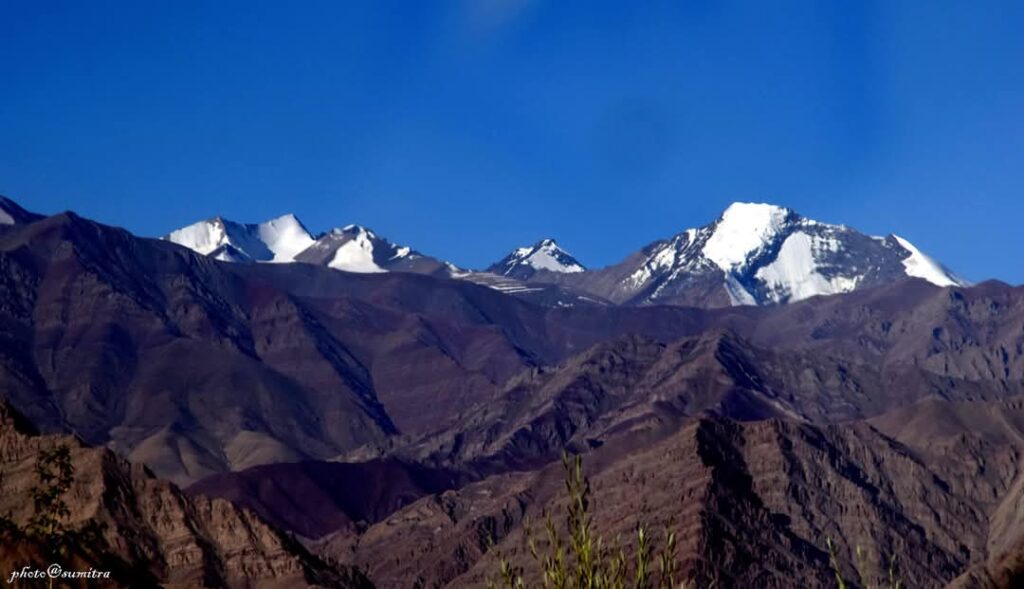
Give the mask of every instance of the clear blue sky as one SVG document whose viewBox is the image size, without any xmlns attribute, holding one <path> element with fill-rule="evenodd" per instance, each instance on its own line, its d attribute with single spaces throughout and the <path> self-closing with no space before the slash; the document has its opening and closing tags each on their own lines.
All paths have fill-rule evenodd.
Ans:
<svg viewBox="0 0 1024 589">
<path fill-rule="evenodd" d="M 1024 280 L 1024 3 L 859 1 L 841 2 L 576 2 L 529 0 L 466 0 L 462 2 L 51 2 L 8 0 L 0 4 L 0 192 L 41 213 L 68 210 L 152 236 L 214 214 L 248 222 L 294 211 L 315 231 L 356 221 L 394 240 L 465 266 L 484 266 L 515 246 L 551 235 L 590 266 L 609 264 L 650 241 L 709 221 L 732 200 L 776 201 L 822 221 L 842 222 L 872 233 L 898 232 L 970 279 Z"/>
</svg>

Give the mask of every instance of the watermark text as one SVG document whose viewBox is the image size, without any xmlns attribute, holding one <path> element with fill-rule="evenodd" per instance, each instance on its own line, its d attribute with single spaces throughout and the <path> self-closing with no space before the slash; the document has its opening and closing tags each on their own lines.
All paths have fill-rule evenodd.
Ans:
<svg viewBox="0 0 1024 589">
<path fill-rule="evenodd" d="M 12 571 L 7 581 L 9 585 L 19 579 L 110 579 L 111 572 L 107 571 L 102 571 L 90 568 L 87 570 L 65 570 L 60 564 L 51 564 L 45 570 L 35 568 L 31 566 L 25 566 L 18 570 Z"/>
</svg>

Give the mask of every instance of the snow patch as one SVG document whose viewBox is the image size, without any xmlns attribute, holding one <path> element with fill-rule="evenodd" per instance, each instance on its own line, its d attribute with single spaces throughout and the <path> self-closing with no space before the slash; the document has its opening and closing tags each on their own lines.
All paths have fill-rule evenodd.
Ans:
<svg viewBox="0 0 1024 589">
<path fill-rule="evenodd" d="M 632 288 L 638 288 L 645 284 L 657 273 L 670 268 L 674 265 L 676 257 L 675 249 L 665 245 L 659 251 L 649 258 L 644 264 L 631 274 L 627 280 Z"/>
<path fill-rule="evenodd" d="M 232 248 L 225 247 L 213 254 L 213 258 L 219 261 L 236 263 L 246 261 L 243 257 L 235 254 L 236 250 Z"/>
<path fill-rule="evenodd" d="M 165 237 L 166 240 L 176 243 L 204 255 L 209 255 L 229 242 L 224 221 L 217 218 L 198 222 L 172 232 Z"/>
<path fill-rule="evenodd" d="M 695 270 L 700 261 L 687 257 L 687 252 L 701 235 L 703 230 L 688 229 L 668 242 L 663 244 L 652 253 L 643 264 L 626 279 L 631 287 L 635 289 L 640 287 L 651 279 L 654 275 L 674 268 L 673 277 L 678 276 L 682 270 L 688 271 Z"/>
<path fill-rule="evenodd" d="M 727 275 L 726 280 L 724 285 L 732 306 L 756 306 L 758 301 L 743 287 L 735 277 L 731 275 Z"/>
<path fill-rule="evenodd" d="M 746 264 L 751 254 L 770 243 L 772 239 L 784 226 L 790 211 L 782 207 L 768 204 L 750 203 L 735 203 L 728 207 L 714 227 L 713 233 L 707 240 L 703 248 L 703 254 L 721 269 L 728 272 L 742 267 Z"/>
<path fill-rule="evenodd" d="M 814 296 L 849 292 L 855 289 L 860 277 L 852 278 L 840 276 L 827 277 L 819 273 L 816 253 L 822 251 L 832 251 L 839 246 L 833 239 L 815 237 L 803 232 L 794 232 L 785 239 L 774 261 L 759 269 L 755 276 L 765 282 L 771 290 L 771 296 L 776 302 L 801 300 Z"/>
<path fill-rule="evenodd" d="M 269 261 L 277 263 L 294 261 L 295 257 L 300 253 L 313 245 L 315 241 L 298 219 L 293 214 L 288 214 L 258 225 L 256 232 L 260 239 L 273 254 L 273 258 Z"/>
<path fill-rule="evenodd" d="M 908 251 L 910 255 L 902 260 L 906 274 L 913 277 L 921 278 L 936 285 L 943 287 L 965 285 L 964 281 L 955 277 L 939 263 L 923 253 L 908 241 L 898 236 L 892 235 L 903 249 Z"/>
<path fill-rule="evenodd" d="M 386 270 L 377 265 L 373 257 L 374 250 L 373 235 L 370 231 L 352 226 L 347 226 L 341 231 L 345 232 L 356 231 L 354 236 L 336 249 L 333 259 L 327 265 L 335 269 L 352 272 L 363 273 L 377 273 L 386 272 Z"/>
</svg>

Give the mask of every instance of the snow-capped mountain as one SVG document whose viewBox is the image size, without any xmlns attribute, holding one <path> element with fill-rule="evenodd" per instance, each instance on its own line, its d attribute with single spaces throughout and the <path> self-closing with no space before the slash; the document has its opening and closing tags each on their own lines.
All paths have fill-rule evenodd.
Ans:
<svg viewBox="0 0 1024 589">
<path fill-rule="evenodd" d="M 197 252 L 224 261 L 240 262 L 245 261 L 276 262 L 291 262 L 301 252 L 313 245 L 314 238 L 294 215 L 288 214 L 260 224 L 241 224 L 218 217 L 198 222 L 170 233 L 164 239 L 187 247 Z"/>
<path fill-rule="evenodd" d="M 584 272 L 585 268 L 571 255 L 563 249 L 552 239 L 544 239 L 530 246 L 519 248 L 511 252 L 503 259 L 487 268 L 488 272 L 507 277 L 523 280 L 528 279 L 539 271 L 544 271 L 562 273 L 575 273 Z"/>
<path fill-rule="evenodd" d="M 671 303 L 706 306 L 755 305 L 793 302 L 814 296 L 836 294 L 913 277 L 921 278 L 940 286 L 965 285 L 964 281 L 899 236 L 871 237 L 843 225 L 828 224 L 805 218 L 790 209 L 769 204 L 734 203 L 715 222 L 700 228 L 686 230 L 669 239 L 655 242 L 617 265 L 595 272 L 588 272 L 578 280 L 568 277 L 557 281 L 585 289 L 615 302 L 636 304 Z"/>
<path fill-rule="evenodd" d="M 300 262 L 327 266 L 339 270 L 360 273 L 374 273 L 392 271 L 448 275 L 455 267 L 393 243 L 362 226 L 352 225 L 334 229 L 316 236 L 312 235 L 294 215 L 289 214 L 263 223 L 255 224 L 241 224 L 220 217 L 198 222 L 172 232 L 163 238 L 219 260 L 231 262 Z"/>
<path fill-rule="evenodd" d="M 238 224 L 219 217 L 174 231 L 164 238 L 226 262 L 298 262 L 321 265 L 349 272 L 374 273 L 393 271 L 426 274 L 466 280 L 518 296 L 556 300 L 560 304 L 588 299 L 617 304 L 677 304 L 699 306 L 760 305 L 794 302 L 814 296 L 837 294 L 916 277 L 940 286 L 967 285 L 964 281 L 900 236 L 871 237 L 844 225 L 828 224 L 803 217 L 791 209 L 769 204 L 733 203 L 712 223 L 651 244 L 617 264 L 600 270 L 588 270 L 551 238 L 517 249 L 483 272 L 464 271 L 452 264 L 419 253 L 409 247 L 398 245 L 359 225 L 349 225 L 313 237 L 292 214 L 259 224 Z M 0 201 L 0 222 L 10 215 Z"/>
<path fill-rule="evenodd" d="M 296 261 L 327 266 L 335 269 L 360 273 L 375 273 L 391 271 L 400 271 L 431 274 L 438 273 L 445 273 L 448 265 L 440 261 L 415 251 L 408 247 L 395 244 L 385 238 L 379 236 L 370 229 L 357 225 L 348 225 L 327 232 L 317 238 L 311 246 L 296 257 Z"/>
<path fill-rule="evenodd" d="M 12 200 L 0 195 L 0 226 L 11 225 L 18 225 L 31 222 L 42 218 L 41 215 L 29 212 Z"/>
</svg>

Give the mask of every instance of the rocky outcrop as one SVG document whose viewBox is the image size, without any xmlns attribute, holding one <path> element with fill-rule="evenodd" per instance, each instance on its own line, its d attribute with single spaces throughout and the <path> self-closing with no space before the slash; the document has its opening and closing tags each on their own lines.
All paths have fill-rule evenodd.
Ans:
<svg viewBox="0 0 1024 589">
<path fill-rule="evenodd" d="M 361 573 L 345 567 L 334 567 L 315 557 L 293 539 L 269 526 L 250 511 L 239 509 L 226 500 L 187 496 L 173 484 L 155 478 L 145 467 L 125 461 L 108 450 L 87 447 L 71 436 L 35 436 L 21 419 L 5 406 L 0 407 L 0 510 L 7 518 L 0 558 L 5 575 L 26 565 L 44 569 L 58 557 L 65 570 L 104 570 L 112 573 L 108 586 L 225 587 L 288 587 L 298 585 L 333 587 L 369 587 Z M 39 452 L 63 444 L 70 447 L 74 472 L 73 483 L 64 497 L 69 512 L 64 522 L 73 535 L 68 555 L 50 555 L 50 546 L 24 531 L 34 511 L 31 490 L 40 483 L 34 469 Z"/>
</svg>

